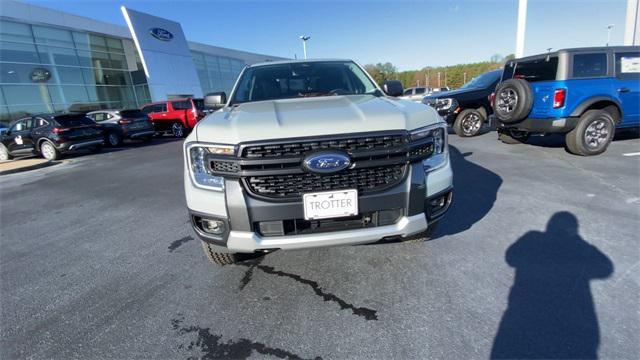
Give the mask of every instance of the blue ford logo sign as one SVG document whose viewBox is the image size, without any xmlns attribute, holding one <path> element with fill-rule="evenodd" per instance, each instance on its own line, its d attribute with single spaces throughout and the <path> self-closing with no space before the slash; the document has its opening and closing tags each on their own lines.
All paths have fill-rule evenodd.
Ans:
<svg viewBox="0 0 640 360">
<path fill-rule="evenodd" d="M 328 152 L 316 153 L 304 158 L 303 165 L 308 171 L 316 173 L 330 173 L 339 171 L 347 168 L 351 163 L 349 156 L 343 153 L 331 151 L 326 151 Z"/>
<path fill-rule="evenodd" d="M 150 34 L 157 39 L 163 41 L 169 41 L 173 39 L 174 35 L 170 32 L 167 30 L 160 28 L 153 28 L 151 29 L 150 30 Z"/>
</svg>

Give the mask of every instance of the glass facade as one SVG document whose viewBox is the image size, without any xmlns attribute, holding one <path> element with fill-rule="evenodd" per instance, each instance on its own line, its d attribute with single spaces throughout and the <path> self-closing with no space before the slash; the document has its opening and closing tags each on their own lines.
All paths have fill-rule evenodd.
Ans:
<svg viewBox="0 0 640 360">
<path fill-rule="evenodd" d="M 0 122 L 5 123 L 28 114 L 44 112 L 73 111 L 84 111 L 102 108 L 135 108 L 150 101 L 151 97 L 140 62 L 136 61 L 136 68 L 129 69 L 123 43 L 130 42 L 127 46 L 134 48 L 131 40 L 109 37 L 83 32 L 54 27 L 37 25 L 0 20 Z"/>
<path fill-rule="evenodd" d="M 243 60 L 234 58 L 214 55 L 195 51 L 191 51 L 192 56 L 202 89 L 203 94 L 214 92 L 224 91 L 229 95 L 238 76 L 246 64 Z"/>
</svg>

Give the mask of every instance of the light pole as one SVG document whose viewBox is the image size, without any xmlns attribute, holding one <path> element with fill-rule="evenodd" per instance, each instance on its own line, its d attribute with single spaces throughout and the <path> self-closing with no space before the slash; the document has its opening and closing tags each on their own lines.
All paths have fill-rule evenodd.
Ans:
<svg viewBox="0 0 640 360">
<path fill-rule="evenodd" d="M 523 57 L 524 53 L 525 31 L 526 26 L 527 10 L 527 6 L 528 0 L 519 0 L 518 9 L 517 24 L 516 41 L 516 45 L 515 58 L 519 58 Z"/>
<path fill-rule="evenodd" d="M 307 56 L 306 43 L 310 38 L 310 36 L 308 36 L 302 35 L 304 36 L 300 36 L 300 40 L 301 39 L 303 43 L 303 47 L 304 59 L 307 59 Z"/>
<path fill-rule="evenodd" d="M 610 24 L 606 26 L 607 32 L 607 41 L 606 46 L 609 46 L 610 41 L 611 31 L 614 26 L 614 24 Z"/>
</svg>

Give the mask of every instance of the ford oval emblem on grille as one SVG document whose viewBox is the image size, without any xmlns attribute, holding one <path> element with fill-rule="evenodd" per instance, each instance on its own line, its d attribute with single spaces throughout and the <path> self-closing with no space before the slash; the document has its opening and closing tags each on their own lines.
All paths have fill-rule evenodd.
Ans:
<svg viewBox="0 0 640 360">
<path fill-rule="evenodd" d="M 315 153 L 306 157 L 303 162 L 304 168 L 311 172 L 318 173 L 333 173 L 347 168 L 351 163 L 349 156 L 341 152 L 329 151 L 324 152 Z"/>
<path fill-rule="evenodd" d="M 169 41 L 173 39 L 174 35 L 170 32 L 167 30 L 160 28 L 151 28 L 149 31 L 152 36 L 159 40 L 164 41 Z"/>
</svg>

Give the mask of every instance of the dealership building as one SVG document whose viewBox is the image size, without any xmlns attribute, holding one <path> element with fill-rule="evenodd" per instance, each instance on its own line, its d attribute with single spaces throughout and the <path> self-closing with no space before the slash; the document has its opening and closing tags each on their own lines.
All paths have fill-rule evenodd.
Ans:
<svg viewBox="0 0 640 360">
<path fill-rule="evenodd" d="M 5 123 L 29 114 L 72 111 L 84 111 L 102 108 L 136 108 L 148 102 L 180 97 L 200 97 L 209 92 L 230 91 L 240 71 L 248 64 L 283 59 L 277 57 L 224 48 L 188 41 L 179 23 L 125 8 L 121 9 L 127 27 L 121 26 L 12 0 L 3 0 L 0 4 L 0 123 Z"/>
</svg>

